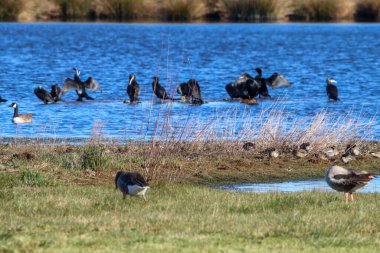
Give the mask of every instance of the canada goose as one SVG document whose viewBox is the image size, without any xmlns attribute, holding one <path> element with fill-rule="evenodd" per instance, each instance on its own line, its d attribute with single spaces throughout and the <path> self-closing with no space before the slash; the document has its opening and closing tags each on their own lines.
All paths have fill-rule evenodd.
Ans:
<svg viewBox="0 0 380 253">
<path fill-rule="evenodd" d="M 0 103 L 5 102 L 7 102 L 7 99 L 3 99 L 0 95 Z"/>
<path fill-rule="evenodd" d="M 18 107 L 17 103 L 13 103 L 9 106 L 14 108 L 14 113 L 12 121 L 14 124 L 25 123 L 32 123 L 32 114 L 23 114 L 19 115 L 18 112 Z"/>
<path fill-rule="evenodd" d="M 129 97 L 130 101 L 130 103 L 134 103 L 138 101 L 138 99 L 140 92 L 140 87 L 136 80 L 136 78 L 135 74 L 131 73 L 129 77 L 129 83 L 127 89 L 127 93 Z"/>
<path fill-rule="evenodd" d="M 137 172 L 130 172 L 118 171 L 115 177 L 115 189 L 119 189 L 122 193 L 125 200 L 126 195 L 137 196 L 142 196 L 145 202 L 147 201 L 145 195 L 146 191 L 150 188 L 148 183 L 145 180 L 141 174 Z"/>
<path fill-rule="evenodd" d="M 102 90 L 99 84 L 96 80 L 91 77 L 90 77 L 84 82 L 80 79 L 79 74 L 80 76 L 80 70 L 76 68 L 73 68 L 74 72 L 74 80 L 69 78 L 67 78 L 64 82 L 64 84 L 60 94 L 62 95 L 72 89 L 76 90 L 78 97 L 77 101 L 83 101 L 83 98 L 86 98 L 88 100 L 95 100 L 87 94 L 86 89 L 86 88 L 90 90 L 91 92 L 97 89 Z"/>
<path fill-rule="evenodd" d="M 326 84 L 327 82 L 326 89 L 327 95 L 330 101 L 331 100 L 337 101 L 339 100 L 338 95 L 338 89 L 334 84 L 338 83 L 333 78 L 329 77 L 328 79 L 327 77 Z"/>
<path fill-rule="evenodd" d="M 159 83 L 159 78 L 155 76 L 154 78 L 153 76 L 152 88 L 154 93 L 158 98 L 163 99 L 172 99 L 172 98 L 168 96 L 166 91 L 164 87 L 162 87 Z"/>
<path fill-rule="evenodd" d="M 52 103 L 56 102 L 53 98 L 51 94 L 41 86 L 38 87 L 34 89 L 34 94 L 45 104 Z"/>
<path fill-rule="evenodd" d="M 327 172 L 325 178 L 328 185 L 333 189 L 339 192 L 345 192 L 345 201 L 348 202 L 348 194 L 350 194 L 350 198 L 352 202 L 354 201 L 353 192 L 363 187 L 369 183 L 375 176 L 365 171 L 357 172 L 351 169 L 346 168 L 338 166 L 331 166 Z"/>
</svg>

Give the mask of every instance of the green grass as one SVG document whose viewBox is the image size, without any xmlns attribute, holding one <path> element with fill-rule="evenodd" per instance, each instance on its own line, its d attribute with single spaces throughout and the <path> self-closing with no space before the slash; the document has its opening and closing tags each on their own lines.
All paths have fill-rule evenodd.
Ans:
<svg viewBox="0 0 380 253">
<path fill-rule="evenodd" d="M 113 186 L 82 186 L 70 185 L 50 187 L 1 187 L 0 194 L 1 207 L 0 212 L 0 252 L 172 252 L 342 252 L 378 252 L 380 244 L 379 194 L 357 194 L 357 202 L 347 204 L 342 201 L 342 194 L 318 192 L 308 193 L 289 193 L 249 194 L 228 192 L 195 185 L 162 184 L 153 186 L 148 195 L 148 203 L 144 204 L 141 198 L 129 198 L 123 200 L 120 192 L 113 190 Z"/>
</svg>

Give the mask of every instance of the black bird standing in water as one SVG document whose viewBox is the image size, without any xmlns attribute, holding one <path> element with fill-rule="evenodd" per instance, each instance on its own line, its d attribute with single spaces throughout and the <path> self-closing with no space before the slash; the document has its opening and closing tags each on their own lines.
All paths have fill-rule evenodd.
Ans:
<svg viewBox="0 0 380 253">
<path fill-rule="evenodd" d="M 267 86 L 267 79 L 262 77 L 262 69 L 258 68 L 256 68 L 255 71 L 256 71 L 258 75 L 255 76 L 255 81 L 258 82 L 260 87 L 259 88 L 258 92 L 260 97 L 270 97 Z"/>
<path fill-rule="evenodd" d="M 100 86 L 96 80 L 91 77 L 90 77 L 84 82 L 80 79 L 79 74 L 80 76 L 80 70 L 76 68 L 73 68 L 74 72 L 74 80 L 67 78 L 64 82 L 64 84 L 59 96 L 58 95 L 59 99 L 61 95 L 72 89 L 75 89 L 78 96 L 77 102 L 78 101 L 83 101 L 83 98 L 86 98 L 88 100 L 95 100 L 87 94 L 86 89 L 86 88 L 92 91 L 96 89 L 102 90 Z"/>
<path fill-rule="evenodd" d="M 327 77 L 326 84 L 327 82 L 326 89 L 327 95 L 330 101 L 331 100 L 337 101 L 339 100 L 338 95 L 338 89 L 334 84 L 338 83 L 333 78 L 329 77 L 328 79 Z"/>
<path fill-rule="evenodd" d="M 59 86 L 57 85 L 59 84 L 55 84 L 51 86 L 51 91 L 50 93 L 55 102 L 58 102 L 60 100 L 61 94 L 61 90 Z"/>
<path fill-rule="evenodd" d="M 181 83 L 177 89 L 177 92 L 182 96 L 184 96 L 187 101 L 192 104 L 202 104 L 204 103 L 202 99 L 200 87 L 198 81 L 194 79 L 190 79 L 187 83 Z"/>
<path fill-rule="evenodd" d="M 140 87 L 136 80 L 136 78 L 135 74 L 132 73 L 129 77 L 129 83 L 127 89 L 127 93 L 129 97 L 130 101 L 130 103 L 134 103 L 138 101 L 138 97 L 140 93 Z"/>
<path fill-rule="evenodd" d="M 202 99 L 200 87 L 198 81 L 194 79 L 190 79 L 188 82 L 191 92 L 191 103 L 194 104 L 202 104 L 204 103 Z"/>
<path fill-rule="evenodd" d="M 171 100 L 172 98 L 168 96 L 166 91 L 164 87 L 162 87 L 159 83 L 159 78 L 155 76 L 154 78 L 153 76 L 152 88 L 154 93 L 158 98 L 162 99 L 166 99 Z"/>
<path fill-rule="evenodd" d="M 48 104 L 49 102 L 51 103 L 55 103 L 55 101 L 49 92 L 41 86 L 38 87 L 34 89 L 34 93 L 40 100 L 44 102 L 44 104 Z"/>
</svg>

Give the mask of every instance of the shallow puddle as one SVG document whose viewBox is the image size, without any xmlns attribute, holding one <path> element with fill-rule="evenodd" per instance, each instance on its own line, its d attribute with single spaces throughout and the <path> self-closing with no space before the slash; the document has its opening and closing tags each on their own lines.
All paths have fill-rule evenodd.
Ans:
<svg viewBox="0 0 380 253">
<path fill-rule="evenodd" d="M 246 192 L 257 192 L 261 193 L 268 192 L 287 192 L 310 191 L 333 191 L 326 183 L 325 179 L 317 179 L 313 180 L 290 181 L 282 182 L 256 183 L 240 184 L 220 186 L 216 188 L 227 190 Z M 380 193 L 380 176 L 376 176 L 368 185 L 358 190 L 358 192 L 371 193 Z"/>
</svg>

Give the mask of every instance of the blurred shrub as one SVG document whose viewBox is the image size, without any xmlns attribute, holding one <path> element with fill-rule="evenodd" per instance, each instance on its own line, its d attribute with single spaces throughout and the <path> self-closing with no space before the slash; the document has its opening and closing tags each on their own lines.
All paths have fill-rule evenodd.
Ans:
<svg viewBox="0 0 380 253">
<path fill-rule="evenodd" d="M 356 4 L 356 8 L 355 12 L 354 17 L 356 21 L 369 21 L 373 22 L 378 21 L 380 20 L 380 1 L 378 0 L 362 0 Z"/>
<path fill-rule="evenodd" d="M 158 12 L 162 13 L 161 18 L 165 20 L 172 21 L 186 21 L 199 18 L 203 16 L 206 12 L 206 6 L 202 0 L 163 0 L 161 10 Z"/>
<path fill-rule="evenodd" d="M 295 0 L 293 3 L 293 13 L 289 17 L 290 20 L 315 21 L 331 21 L 336 19 L 338 15 L 340 3 L 340 0 Z"/>
<path fill-rule="evenodd" d="M 275 18 L 276 4 L 275 0 L 222 0 L 226 10 L 228 18 L 235 21 L 250 21 L 267 20 Z"/>
<path fill-rule="evenodd" d="M 24 2 L 21 0 L 0 0 L 0 20 L 7 21 L 13 21 L 17 20 L 18 15 L 20 14 L 24 6 Z"/>
</svg>

